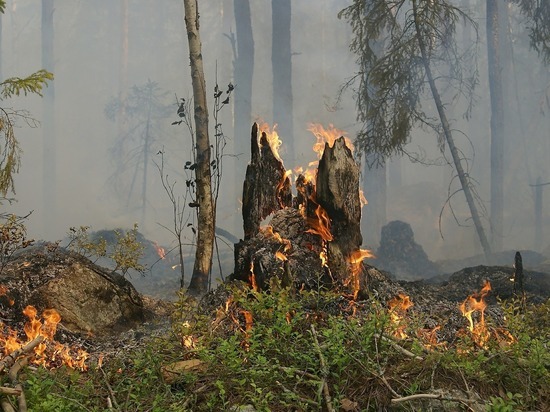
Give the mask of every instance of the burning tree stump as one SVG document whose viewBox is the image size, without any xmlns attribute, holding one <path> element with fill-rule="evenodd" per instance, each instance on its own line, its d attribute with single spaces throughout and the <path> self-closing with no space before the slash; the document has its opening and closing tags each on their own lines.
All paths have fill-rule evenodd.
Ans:
<svg viewBox="0 0 550 412">
<path fill-rule="evenodd" d="M 251 136 L 251 161 L 247 168 L 243 191 L 243 204 L 242 208 L 245 240 L 257 234 L 259 230 L 261 221 L 274 212 L 285 207 L 290 206 L 292 197 L 290 189 L 290 181 L 282 162 L 278 157 L 269 143 L 266 132 L 261 133 L 260 139 L 258 139 L 258 123 L 253 124 Z"/>
<path fill-rule="evenodd" d="M 349 276 L 349 270 L 350 256 L 358 250 L 362 243 L 362 237 L 360 231 L 361 207 L 359 192 L 359 169 L 353 157 L 351 150 L 346 146 L 344 138 L 340 136 L 331 148 L 326 142 L 323 154 L 318 167 L 316 182 L 316 198 L 318 203 L 326 212 L 330 219 L 332 240 L 328 242 L 328 264 L 332 273 L 341 281 L 345 281 Z"/>
<path fill-rule="evenodd" d="M 359 169 L 343 137 L 334 141 L 332 146 L 326 142 L 323 155 L 319 163 L 315 184 L 303 175 L 299 175 L 296 180 L 297 195 L 293 198 L 290 187 L 289 174 L 277 157 L 264 132 L 258 141 L 258 127 L 255 123 L 252 129 L 251 161 L 247 169 L 243 193 L 243 214 L 245 238 L 235 246 L 235 270 L 233 278 L 250 282 L 254 288 L 268 289 L 271 277 L 277 277 L 284 284 L 293 284 L 299 287 L 317 288 L 321 285 L 352 285 L 355 295 L 365 283 L 358 280 L 362 267 L 361 260 L 370 254 L 359 249 L 362 241 L 360 230 L 361 206 L 359 191 Z M 260 228 L 262 221 L 272 214 L 268 227 Z"/>
</svg>

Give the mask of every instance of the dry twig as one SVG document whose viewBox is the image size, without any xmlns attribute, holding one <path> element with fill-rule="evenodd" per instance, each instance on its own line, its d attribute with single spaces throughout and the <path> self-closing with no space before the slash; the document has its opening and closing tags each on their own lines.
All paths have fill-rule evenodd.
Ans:
<svg viewBox="0 0 550 412">
<path fill-rule="evenodd" d="M 8 374 L 8 378 L 15 389 L 19 390 L 20 392 L 17 399 L 18 403 L 18 412 L 27 412 L 27 405 L 25 395 L 22 386 L 18 380 L 18 374 L 20 370 L 28 364 L 28 356 L 24 356 L 23 358 L 18 359 L 10 369 Z"/>
<path fill-rule="evenodd" d="M 420 356 L 414 354 L 396 343 L 396 342 L 389 338 L 383 335 L 377 334 L 373 335 L 378 339 L 380 339 L 390 344 L 393 348 L 397 350 L 406 356 L 410 357 L 416 360 L 422 361 L 425 359 Z"/>
<path fill-rule="evenodd" d="M 10 368 L 15 362 L 18 357 L 31 351 L 37 346 L 45 340 L 45 336 L 39 335 L 36 337 L 21 348 L 12 352 L 0 361 L 0 371 L 2 371 L 6 368 Z"/>
<path fill-rule="evenodd" d="M 321 368 L 322 381 L 321 382 L 322 389 L 327 407 L 328 412 L 335 412 L 332 406 L 332 402 L 328 384 L 326 380 L 328 376 L 328 369 L 318 341 L 316 329 L 315 329 L 314 325 L 311 325 L 311 329 L 314 342 L 317 351 L 319 356 Z"/>
</svg>

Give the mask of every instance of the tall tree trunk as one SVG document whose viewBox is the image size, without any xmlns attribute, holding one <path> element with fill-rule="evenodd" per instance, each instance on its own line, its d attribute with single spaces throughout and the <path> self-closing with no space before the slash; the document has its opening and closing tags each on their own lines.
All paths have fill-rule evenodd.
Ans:
<svg viewBox="0 0 550 412">
<path fill-rule="evenodd" d="M 362 207 L 363 216 L 361 222 L 364 246 L 365 245 L 372 249 L 379 243 L 381 230 L 382 226 L 386 224 L 387 217 L 386 213 L 387 193 L 387 170 L 385 161 L 381 164 L 373 164 L 369 159 L 374 156 L 365 154 L 366 158 L 364 163 L 363 174 L 363 192 L 369 204 Z"/>
<path fill-rule="evenodd" d="M 498 251 L 502 250 L 503 222 L 503 206 L 504 202 L 503 189 L 504 159 L 504 108 L 502 84 L 502 67 L 500 58 L 499 11 L 501 4 L 498 0 L 486 0 L 486 8 L 488 68 L 491 109 L 491 119 L 490 123 L 491 137 L 491 207 L 490 205 L 493 250 Z"/>
<path fill-rule="evenodd" d="M 146 215 L 147 201 L 147 188 L 148 168 L 150 151 L 151 139 L 150 132 L 151 134 L 151 129 L 150 125 L 151 121 L 151 108 L 149 107 L 146 124 L 145 133 L 143 153 L 143 175 L 141 196 L 142 196 L 141 226 L 142 230 L 145 230 Z"/>
<path fill-rule="evenodd" d="M 461 164 L 461 160 L 453 139 L 451 130 L 439 92 L 436 86 L 434 78 L 431 71 L 429 59 L 422 35 L 419 28 L 419 24 L 417 12 L 417 0 L 412 1 L 417 38 L 421 54 L 422 60 L 430 87 L 439 115 L 446 140 L 449 147 L 462 189 L 464 192 L 469 209 L 482 247 L 487 261 L 490 262 L 492 258 L 491 248 L 486 237 L 469 184 L 468 179 Z"/>
<path fill-rule="evenodd" d="M 250 6 L 249 0 L 234 0 L 234 9 L 236 32 L 236 52 L 234 68 L 234 79 L 236 86 L 234 93 L 234 151 L 239 160 L 235 162 L 235 182 L 240 182 L 245 174 L 247 162 L 242 160 L 245 159 L 249 149 L 249 143 L 250 125 L 252 122 L 252 110 L 251 106 L 252 98 L 252 86 L 254 66 L 254 44 Z M 240 220 L 236 214 L 235 228 L 240 228 Z"/>
<path fill-rule="evenodd" d="M 295 152 L 294 148 L 293 125 L 292 71 L 291 54 L 291 4 L 290 0 L 272 0 L 272 59 L 273 81 L 273 122 L 278 125 L 278 133 L 284 142 L 288 142 L 289 148 L 288 152 L 285 157 L 293 168 L 296 162 L 294 158 Z"/>
<path fill-rule="evenodd" d="M 120 30 L 119 71 L 119 83 L 118 100 L 121 102 L 127 102 L 128 82 L 128 25 L 129 19 L 128 0 L 121 0 L 120 7 L 121 5 L 120 14 L 121 21 L 120 24 Z M 125 133 L 126 111 L 125 104 L 121 104 L 117 116 L 117 135 L 120 139 Z"/>
<path fill-rule="evenodd" d="M 45 236 L 52 236 L 55 228 L 56 220 L 56 194 L 57 190 L 56 173 L 56 150 L 55 119 L 54 102 L 55 104 L 54 84 L 52 81 L 44 91 L 42 128 L 43 138 L 43 191 L 44 223 Z M 54 73 L 54 28 L 53 24 L 54 10 L 54 0 L 42 0 L 42 21 L 41 28 L 42 50 L 42 68 L 50 72 Z"/>
<path fill-rule="evenodd" d="M 193 295 L 198 296 L 207 293 L 213 252 L 215 229 L 215 212 L 212 198 L 210 164 L 210 146 L 208 130 L 208 115 L 206 95 L 206 89 L 203 66 L 199 28 L 199 17 L 197 0 L 184 0 L 185 20 L 188 38 L 192 82 L 194 101 L 194 116 L 196 135 L 196 167 L 195 171 L 198 209 L 198 233 L 194 267 L 188 291 Z"/>
<path fill-rule="evenodd" d="M 3 75 L 2 58 L 1 59 L 3 47 L 2 46 L 2 37 L 3 39 L 2 32 L 2 24 L 3 14 L 0 14 L 0 81 L 3 81 L 4 79 Z"/>
</svg>

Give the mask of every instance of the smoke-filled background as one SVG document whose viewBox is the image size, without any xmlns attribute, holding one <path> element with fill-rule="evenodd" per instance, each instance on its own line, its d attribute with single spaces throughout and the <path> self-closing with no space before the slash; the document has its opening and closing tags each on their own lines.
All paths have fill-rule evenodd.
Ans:
<svg viewBox="0 0 550 412">
<path fill-rule="evenodd" d="M 173 222 L 172 206 L 162 185 L 158 167 L 164 155 L 164 172 L 182 197 L 192 173 L 183 166 L 192 159 L 192 139 L 184 124 L 172 125 L 177 120 L 178 98 L 192 99 L 187 41 L 181 0 L 57 0 L 53 2 L 53 58 L 54 96 L 47 99 L 31 96 L 2 102 L 3 105 L 26 109 L 40 122 L 53 107 L 54 125 L 31 128 L 22 123 L 15 133 L 23 150 L 22 167 L 15 181 L 17 202 L 3 209 L 22 215 L 33 211 L 27 223 L 30 237 L 53 241 L 64 238 L 71 226 L 89 225 L 94 229 L 131 228 L 135 222 L 146 237 L 168 246 L 175 241 L 167 229 Z M 282 40 L 285 30 L 273 26 L 271 1 L 250 2 L 254 57 L 253 64 L 251 116 L 243 127 L 249 131 L 253 120 L 277 122 L 283 145 L 280 152 L 286 167 L 305 166 L 316 158 L 311 148 L 316 139 L 307 129 L 309 123 L 331 124 L 353 136 L 361 127 L 357 124 L 353 86 L 340 93 L 344 84 L 357 72 L 356 57 L 348 50 L 352 35 L 349 24 L 336 16 L 349 2 L 330 0 L 304 0 L 286 3 L 290 9 L 291 94 L 278 88 L 272 58 L 273 43 Z M 511 49 L 504 54 L 509 74 L 505 97 L 509 115 L 506 120 L 504 192 L 504 225 L 502 233 L 491 234 L 502 239 L 503 249 L 548 250 L 550 217 L 548 205 L 550 185 L 543 194 L 542 224 L 535 224 L 535 200 L 533 184 L 550 182 L 549 72 L 529 46 L 528 34 L 519 13 L 510 7 L 508 27 Z M 460 188 L 452 170 L 442 159 L 436 136 L 414 129 L 407 149 L 411 156 L 389 159 L 386 170 L 385 217 L 372 209 L 376 203 L 366 190 L 365 197 L 371 202 L 363 210 L 363 234 L 365 245 L 376 250 L 381 224 L 397 219 L 410 223 L 417 239 L 432 260 L 455 259 L 482 253 L 461 192 L 447 202 L 448 196 Z M 471 119 L 463 119 L 464 107 L 447 106 L 458 145 L 468 162 L 467 173 L 478 183 L 477 191 L 488 211 L 481 210 L 484 224 L 489 229 L 490 176 L 490 109 L 484 24 L 484 2 L 471 0 L 468 7 L 479 26 L 479 83 Z M 216 81 L 224 92 L 231 81 L 238 90 L 245 85 L 236 80 L 237 28 L 233 1 L 199 1 L 200 24 L 211 125 L 211 139 L 214 139 L 213 95 Z M 1 77 L 24 76 L 44 67 L 41 1 L 29 0 L 9 0 L 2 21 L 1 52 Z M 233 98 L 217 115 L 226 137 L 216 225 L 238 237 L 243 236 L 240 203 L 245 168 L 249 158 L 249 134 L 237 133 L 244 120 L 236 118 Z M 274 118 L 274 99 L 285 103 L 284 124 Z M 474 42 L 475 34 L 459 31 L 459 41 Z M 186 232 L 188 244 L 193 242 L 192 224 Z M 125 101 L 136 103 L 123 111 L 119 103 Z M 363 180 L 368 181 L 372 174 L 363 169 Z M 193 223 L 193 210 L 188 207 L 189 223 Z M 230 249 L 230 242 L 220 247 Z M 434 106 L 428 98 L 424 104 Z"/>
</svg>

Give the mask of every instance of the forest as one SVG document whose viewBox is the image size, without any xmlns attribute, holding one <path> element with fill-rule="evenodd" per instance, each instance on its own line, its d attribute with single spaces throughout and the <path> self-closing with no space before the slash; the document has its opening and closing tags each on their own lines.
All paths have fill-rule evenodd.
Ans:
<svg viewBox="0 0 550 412">
<path fill-rule="evenodd" d="M 545 0 L 323 0 L 319 1 L 83 0 L 0 0 L 0 380 L 1 412 L 50 411 L 395 411 L 543 411 L 550 408 L 550 270 L 549 213 L 550 7 Z"/>
</svg>

